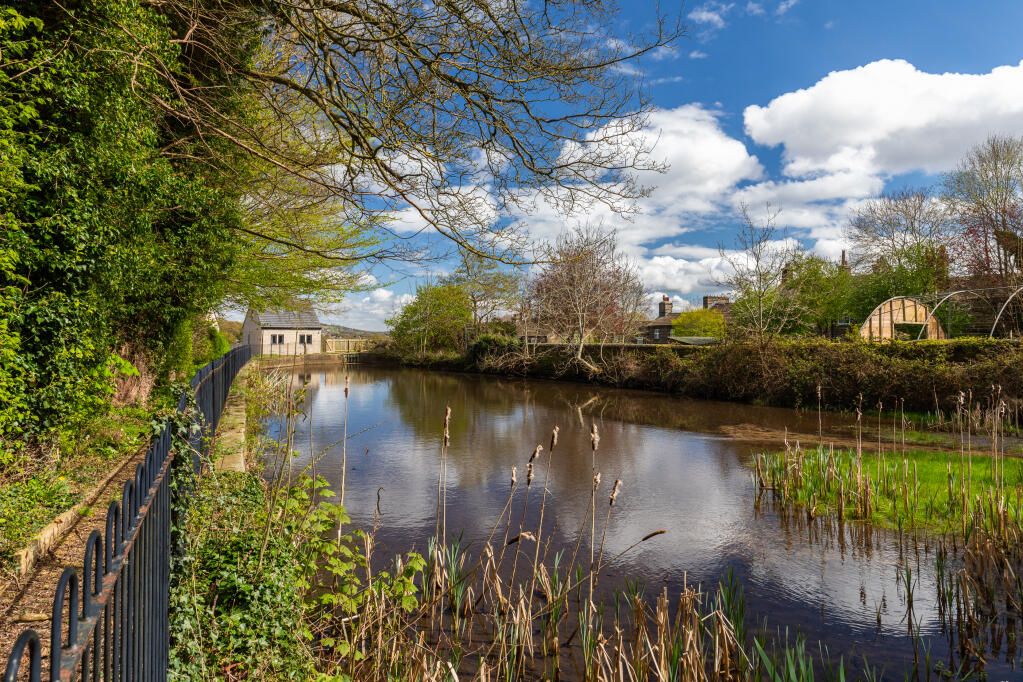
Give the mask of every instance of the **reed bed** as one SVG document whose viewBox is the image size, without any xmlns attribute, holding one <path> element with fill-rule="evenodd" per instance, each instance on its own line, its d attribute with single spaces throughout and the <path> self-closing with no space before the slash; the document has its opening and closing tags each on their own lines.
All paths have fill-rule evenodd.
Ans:
<svg viewBox="0 0 1023 682">
<path fill-rule="evenodd" d="M 867 543 L 874 527 L 892 528 L 904 553 L 898 571 L 906 607 L 905 622 L 920 647 L 914 611 L 914 593 L 919 587 L 920 554 L 907 549 L 922 539 L 931 548 L 924 560 L 933 562 L 940 624 L 953 657 L 936 668 L 929 660 L 917 663 L 929 675 L 935 671 L 954 679 L 982 674 L 987 657 L 1001 655 L 1012 665 L 1017 661 L 1016 634 L 1023 626 L 1023 460 L 1008 455 L 1007 432 L 1017 427 L 999 420 L 1016 415 L 993 389 L 993 403 L 985 408 L 968 405 L 964 395 L 952 423 L 958 438 L 958 452 L 912 451 L 896 421 L 890 441 L 865 446 L 859 435 L 855 449 L 838 450 L 821 442 L 810 448 L 786 441 L 784 452 L 759 454 L 753 458 L 753 475 L 759 505 L 765 494 L 786 519 L 802 517 L 807 524 L 835 523 L 839 537 L 845 538 L 847 523 L 864 528 Z M 980 424 L 987 436 L 982 440 L 973 429 Z M 902 418 L 901 427 L 904 431 L 910 422 Z M 857 411 L 858 435 L 862 415 Z M 975 453 L 975 443 L 985 448 Z"/>
</svg>

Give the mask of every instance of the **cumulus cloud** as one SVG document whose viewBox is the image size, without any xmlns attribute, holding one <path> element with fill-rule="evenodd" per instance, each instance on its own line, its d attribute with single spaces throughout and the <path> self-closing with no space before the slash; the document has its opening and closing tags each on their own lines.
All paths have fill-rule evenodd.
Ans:
<svg viewBox="0 0 1023 682">
<path fill-rule="evenodd" d="M 584 221 L 617 230 L 621 249 L 634 259 L 648 290 L 677 297 L 718 291 L 728 266 L 713 243 L 722 240 L 727 246 L 738 223 L 737 210 L 742 202 L 759 211 L 767 204 L 781 210 L 776 223 L 824 258 L 838 259 L 846 246 L 841 233 L 851 211 L 868 198 L 877 195 L 891 179 L 910 172 L 936 173 L 953 167 L 967 149 L 994 133 L 1020 135 L 1023 131 L 1023 64 L 998 67 L 984 74 L 926 73 L 903 60 L 881 60 L 853 69 L 833 72 L 803 89 L 781 94 L 766 104 L 748 106 L 744 112 L 744 131 L 753 144 L 781 148 L 781 172 L 767 176 L 751 145 L 724 132 L 720 110 L 697 104 L 653 111 L 642 134 L 652 146 L 654 159 L 671 164 L 667 174 L 641 173 L 639 182 L 655 189 L 638 203 L 641 213 L 626 220 L 597 205 L 573 224 L 538 198 L 534 213 L 509 216 L 523 221 L 532 237 L 552 240 L 574 224 Z M 369 320 L 375 313 L 381 321 L 368 328 L 382 328 L 382 320 L 401 304 L 378 291 L 353 302 L 347 320 Z M 422 225 L 415 215 L 400 215 L 399 231 L 412 233 Z M 698 8 L 722 16 L 733 6 L 710 2 Z M 754 14 L 759 3 L 748 3 L 744 12 Z"/>
<path fill-rule="evenodd" d="M 809 88 L 783 94 L 764 106 L 748 106 L 743 114 L 747 134 L 760 145 L 784 145 L 785 174 L 793 177 L 850 170 L 891 174 L 919 170 L 932 173 L 948 169 L 960 158 L 965 150 L 995 132 L 1015 133 L 1023 129 L 1023 62 L 1015 66 L 1001 66 L 986 74 L 925 73 L 904 60 L 879 60 L 855 69 L 833 72 Z"/>
<path fill-rule="evenodd" d="M 708 57 L 708 54 L 700 50 L 693 50 L 688 55 L 690 59 L 704 59 Z"/>
<path fill-rule="evenodd" d="M 936 173 L 952 168 L 968 149 L 994 133 L 1019 134 L 1023 129 L 1023 100 L 1016 95 L 1023 89 L 1023 64 L 999 67 L 986 74 L 926 73 L 903 60 L 880 60 L 854 69 L 832 72 L 812 86 L 778 96 L 765 106 L 748 106 L 744 113 L 745 132 L 757 144 L 782 147 L 782 176 L 741 188 L 732 195 L 733 206 L 745 201 L 751 205 L 770 203 L 783 211 L 779 218 L 785 225 L 805 230 L 802 235 L 821 256 L 838 257 L 845 244 L 840 233 L 851 210 L 868 197 L 877 195 L 889 179 L 910 172 Z"/>
<path fill-rule="evenodd" d="M 693 22 L 701 25 L 705 28 L 713 30 L 720 30 L 726 26 L 726 22 L 725 18 L 734 6 L 734 3 L 724 3 L 716 1 L 711 1 L 703 4 L 691 11 L 688 16 Z"/>
<path fill-rule="evenodd" d="M 729 136 L 721 129 L 718 113 L 698 105 L 686 105 L 678 108 L 656 110 L 650 114 L 647 127 L 641 133 L 651 147 L 654 160 L 667 162 L 670 166 L 666 173 L 646 172 L 639 176 L 641 184 L 655 188 L 640 203 L 641 213 L 625 220 L 599 205 L 592 207 L 585 219 L 591 223 L 617 230 L 619 243 L 626 252 L 640 256 L 649 244 L 681 235 L 699 225 L 702 217 L 715 213 L 740 182 L 762 179 L 764 172 L 758 160 L 749 153 L 742 142 Z M 539 198 L 532 213 L 515 216 L 526 222 L 531 236 L 542 239 L 553 239 L 570 226 L 564 217 Z"/>
<path fill-rule="evenodd" d="M 321 317 L 327 324 L 336 324 L 371 331 L 384 331 L 386 327 L 385 320 L 395 314 L 405 305 L 413 299 L 413 295 L 408 293 L 398 294 L 391 289 L 381 288 L 345 301 L 337 310 L 325 311 Z"/>
</svg>

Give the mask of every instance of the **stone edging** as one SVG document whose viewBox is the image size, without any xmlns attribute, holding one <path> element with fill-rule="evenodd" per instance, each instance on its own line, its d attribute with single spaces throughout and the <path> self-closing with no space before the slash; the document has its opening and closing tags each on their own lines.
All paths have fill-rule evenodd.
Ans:
<svg viewBox="0 0 1023 682">
<path fill-rule="evenodd" d="M 36 534 L 26 547 L 16 552 L 14 556 L 15 572 L 17 576 L 24 576 L 31 572 L 38 561 L 53 547 L 58 544 L 84 515 L 85 511 L 95 503 L 107 488 L 112 480 L 120 474 L 127 465 L 137 460 L 140 453 L 136 452 L 133 456 L 128 457 L 89 492 L 81 502 L 57 516 L 53 521 Z"/>
</svg>

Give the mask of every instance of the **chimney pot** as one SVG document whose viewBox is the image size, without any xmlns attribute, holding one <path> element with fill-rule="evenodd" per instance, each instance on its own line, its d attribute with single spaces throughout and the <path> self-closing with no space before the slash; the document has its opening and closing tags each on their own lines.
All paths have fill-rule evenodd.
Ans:
<svg viewBox="0 0 1023 682">
<path fill-rule="evenodd" d="M 659 305 L 659 317 L 665 317 L 672 312 L 672 303 L 668 296 L 662 295 L 662 300 Z"/>
</svg>

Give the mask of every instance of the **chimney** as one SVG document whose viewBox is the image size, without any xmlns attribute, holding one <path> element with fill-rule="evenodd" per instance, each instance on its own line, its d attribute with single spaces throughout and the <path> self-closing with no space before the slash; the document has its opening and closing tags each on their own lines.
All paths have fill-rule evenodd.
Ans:
<svg viewBox="0 0 1023 682">
<path fill-rule="evenodd" d="M 712 309 L 717 306 L 729 303 L 729 296 L 708 295 L 703 297 L 703 309 Z"/>
<path fill-rule="evenodd" d="M 664 295 L 659 305 L 659 317 L 665 317 L 671 314 L 672 310 L 672 303 L 668 296 Z"/>
</svg>

